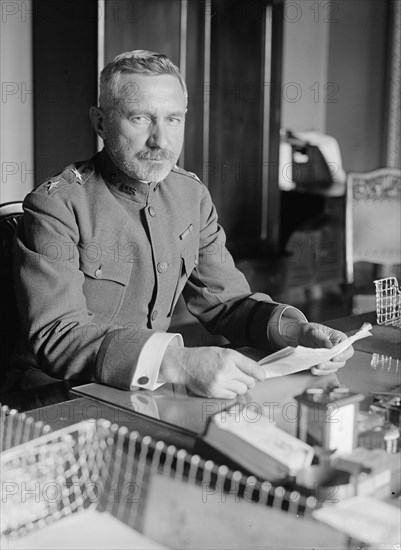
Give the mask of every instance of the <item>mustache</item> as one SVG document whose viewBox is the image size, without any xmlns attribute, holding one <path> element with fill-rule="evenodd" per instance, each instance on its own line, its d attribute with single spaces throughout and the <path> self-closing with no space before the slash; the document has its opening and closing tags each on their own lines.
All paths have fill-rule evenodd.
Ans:
<svg viewBox="0 0 401 550">
<path fill-rule="evenodd" d="M 173 152 L 167 149 L 143 149 L 136 154 L 136 158 L 144 160 L 162 160 L 171 161 L 175 162 L 175 156 Z"/>
</svg>

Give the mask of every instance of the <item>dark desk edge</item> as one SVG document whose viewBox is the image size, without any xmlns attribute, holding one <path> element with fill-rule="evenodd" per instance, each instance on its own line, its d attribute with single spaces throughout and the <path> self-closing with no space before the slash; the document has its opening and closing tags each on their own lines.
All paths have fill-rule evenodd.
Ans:
<svg viewBox="0 0 401 550">
<path fill-rule="evenodd" d="M 6 392 L 0 392 L 0 403 L 7 406 L 11 409 L 15 409 L 19 412 L 27 411 L 71 400 L 76 399 L 76 395 L 70 394 L 70 389 L 82 382 L 60 381 L 41 386 L 18 391 Z"/>
</svg>

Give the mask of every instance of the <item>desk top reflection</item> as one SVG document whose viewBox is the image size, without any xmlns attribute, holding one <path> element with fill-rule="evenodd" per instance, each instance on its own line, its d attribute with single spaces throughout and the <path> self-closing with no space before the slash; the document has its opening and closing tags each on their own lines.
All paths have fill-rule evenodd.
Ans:
<svg viewBox="0 0 401 550">
<path fill-rule="evenodd" d="M 401 330 L 391 327 L 375 326 L 372 330 L 373 336 L 356 342 L 354 356 L 348 360 L 346 366 L 334 374 L 317 377 L 306 371 L 283 377 L 268 379 L 263 382 L 258 382 L 252 390 L 234 400 L 210 399 L 193 395 L 183 386 L 168 384 L 153 392 L 146 390 L 138 390 L 129 392 L 95 384 L 80 386 L 72 390 L 74 394 L 86 396 L 140 415 L 145 415 L 198 435 L 204 432 L 208 418 L 212 415 L 228 408 L 238 402 L 251 406 L 256 410 L 269 415 L 280 428 L 294 434 L 296 429 L 296 414 L 294 397 L 309 387 L 325 387 L 329 385 L 345 385 L 352 391 L 365 394 L 365 400 L 361 407 L 367 409 L 373 400 L 373 392 L 394 392 L 400 389 L 400 360 Z M 355 332 L 366 318 L 367 315 L 345 320 L 348 334 Z M 342 319 L 330 324 L 341 327 Z M 385 355 L 382 351 L 391 351 L 394 356 Z M 371 353 L 370 349 L 378 349 L 381 353 Z"/>
<path fill-rule="evenodd" d="M 204 432 L 208 418 L 212 415 L 233 405 L 237 402 L 254 406 L 258 410 L 274 415 L 274 420 L 280 428 L 294 434 L 296 430 L 294 397 L 310 386 L 346 385 L 350 390 L 364 394 L 366 398 L 361 407 L 367 409 L 374 399 L 370 392 L 394 392 L 399 391 L 401 379 L 401 329 L 374 325 L 372 331 L 374 336 L 358 341 L 354 344 L 355 354 L 335 375 L 314 376 L 308 371 L 293 374 L 260 382 L 251 391 L 235 400 L 209 399 L 190 394 L 184 386 L 167 384 L 154 392 L 140 390 L 129 392 L 95 384 L 91 384 L 79 387 L 77 383 L 63 382 L 7 396 L 3 394 L 0 399 L 2 403 L 22 411 L 33 411 L 44 407 L 62 403 L 66 408 L 69 403 L 88 407 L 88 402 L 97 404 L 101 412 L 107 412 L 115 418 L 115 411 L 124 411 L 123 418 L 137 418 L 138 430 L 156 427 L 159 436 L 161 428 L 164 435 L 174 429 L 184 436 L 193 438 Z M 325 323 L 352 335 L 365 322 L 375 323 L 375 314 L 372 313 L 335 320 Z M 71 417 L 71 422 L 77 419 Z"/>
</svg>

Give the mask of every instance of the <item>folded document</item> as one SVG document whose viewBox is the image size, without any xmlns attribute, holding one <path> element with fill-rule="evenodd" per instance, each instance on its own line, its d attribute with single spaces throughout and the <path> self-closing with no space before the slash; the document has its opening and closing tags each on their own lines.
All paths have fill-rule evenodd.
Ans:
<svg viewBox="0 0 401 550">
<path fill-rule="evenodd" d="M 265 367 L 266 374 L 266 378 L 270 378 L 282 376 L 306 370 L 316 365 L 328 362 L 334 357 L 342 353 L 357 340 L 364 338 L 371 335 L 370 329 L 373 327 L 366 322 L 357 333 L 329 349 L 327 348 L 311 348 L 302 346 L 292 347 L 287 347 L 260 360 L 259 364 Z"/>
</svg>

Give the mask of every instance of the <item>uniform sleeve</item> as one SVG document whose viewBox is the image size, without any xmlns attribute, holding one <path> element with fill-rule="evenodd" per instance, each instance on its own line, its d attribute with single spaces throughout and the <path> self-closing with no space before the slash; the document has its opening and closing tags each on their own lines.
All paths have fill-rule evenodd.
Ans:
<svg viewBox="0 0 401 550">
<path fill-rule="evenodd" d="M 134 326 L 119 327 L 115 324 L 101 324 L 93 313 L 88 310 L 83 288 L 85 274 L 80 270 L 78 249 L 80 242 L 80 234 L 73 207 L 66 202 L 45 191 L 32 192 L 24 201 L 24 214 L 17 231 L 15 247 L 15 282 L 18 305 L 24 340 L 28 343 L 30 355 L 34 356 L 37 367 L 56 379 L 76 379 L 84 381 L 95 381 L 125 389 L 129 389 L 135 377 L 136 368 L 142 349 L 155 331 Z"/>
<path fill-rule="evenodd" d="M 270 352 L 285 345 L 278 329 L 282 312 L 290 306 L 274 302 L 269 295 L 261 293 L 252 293 L 244 275 L 236 268 L 232 257 L 226 247 L 226 236 L 218 221 L 217 213 L 207 189 L 204 185 L 204 192 L 201 208 L 201 221 L 199 255 L 198 265 L 194 268 L 184 289 L 183 294 L 189 310 L 211 333 L 223 335 L 235 346 L 253 346 Z"/>
</svg>

